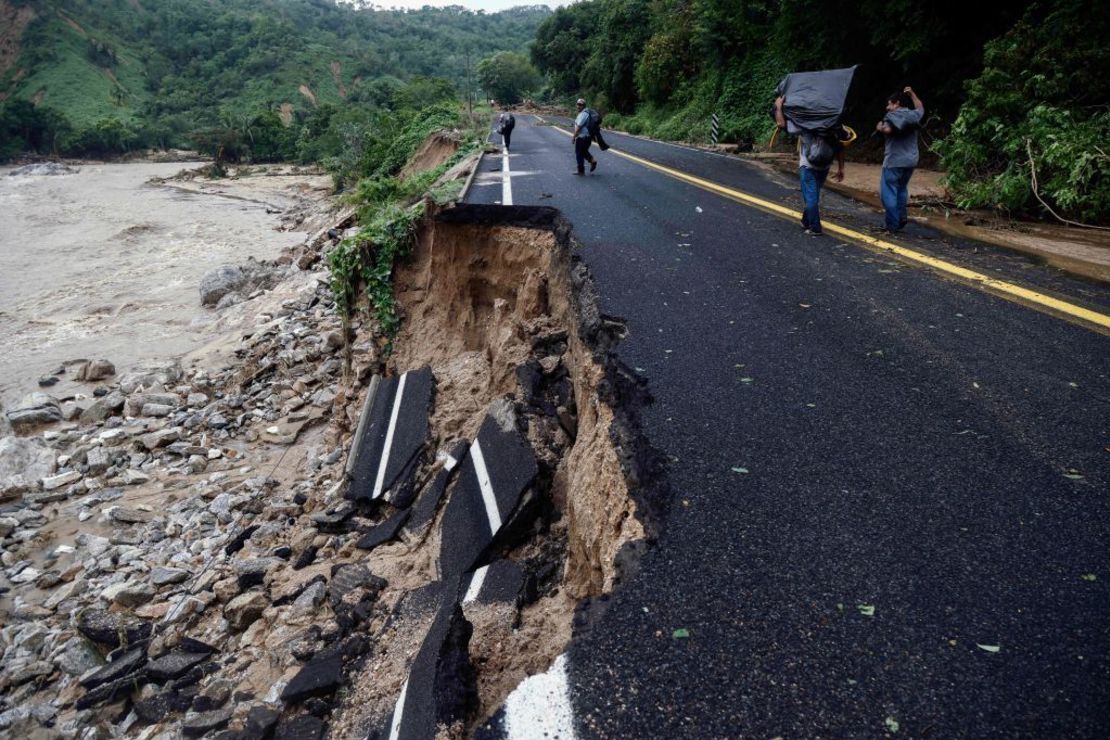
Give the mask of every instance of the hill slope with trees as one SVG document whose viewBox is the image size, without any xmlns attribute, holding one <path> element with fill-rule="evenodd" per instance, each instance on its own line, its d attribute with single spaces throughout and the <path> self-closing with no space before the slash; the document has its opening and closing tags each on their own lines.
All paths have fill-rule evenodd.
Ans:
<svg viewBox="0 0 1110 740">
<path fill-rule="evenodd" d="M 491 14 L 450 7 L 406 11 L 362 9 L 328 0 L 0 0 L 0 19 L 7 28 L 0 38 L 0 157 L 24 150 L 95 155 L 148 146 L 189 145 L 193 136 L 219 137 L 232 130 L 253 141 L 253 131 L 281 122 L 291 139 L 324 108 L 391 110 L 422 107 L 461 93 L 468 78 L 475 82 L 477 62 L 500 51 L 525 52 L 539 23 L 551 14 L 547 6 L 528 6 Z"/>
</svg>

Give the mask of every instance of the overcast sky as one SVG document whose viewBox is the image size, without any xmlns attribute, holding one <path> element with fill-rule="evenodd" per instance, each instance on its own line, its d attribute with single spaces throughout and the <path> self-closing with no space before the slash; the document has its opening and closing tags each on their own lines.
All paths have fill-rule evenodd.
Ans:
<svg viewBox="0 0 1110 740">
<path fill-rule="evenodd" d="M 371 0 L 374 5 L 387 8 L 419 8 L 426 5 L 439 6 L 460 5 L 472 10 L 483 10 L 489 13 L 495 12 L 518 6 L 529 5 L 547 5 L 553 8 L 569 4 L 574 0 L 541 0 L 537 2 L 522 2 L 518 0 Z"/>
</svg>

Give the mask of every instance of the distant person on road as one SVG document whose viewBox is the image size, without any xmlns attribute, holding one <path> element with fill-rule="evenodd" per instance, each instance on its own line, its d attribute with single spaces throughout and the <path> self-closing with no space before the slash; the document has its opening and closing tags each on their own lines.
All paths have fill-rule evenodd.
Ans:
<svg viewBox="0 0 1110 740">
<path fill-rule="evenodd" d="M 826 134 L 801 130 L 799 136 L 799 177 L 804 206 L 801 224 L 806 234 L 819 235 L 823 233 L 820 218 L 820 193 L 833 162 L 838 165 L 834 178 L 838 183 L 844 180 L 844 155 L 842 142 L 847 139 L 847 132 L 839 124 L 835 130 Z M 787 122 L 783 110 L 784 97 L 780 96 L 774 102 L 774 119 L 780 129 L 787 129 Z"/>
<path fill-rule="evenodd" d="M 497 120 L 496 131 L 502 135 L 505 152 L 510 149 L 511 138 L 512 132 L 515 126 L 515 118 L 509 110 L 507 105 L 505 105 Z"/>
<path fill-rule="evenodd" d="M 876 130 L 885 136 L 885 154 L 881 172 L 880 194 L 885 213 L 883 230 L 892 233 L 899 231 L 907 225 L 908 183 L 919 161 L 918 132 L 924 117 L 924 104 L 910 86 L 906 86 L 901 93 L 895 93 L 888 97 L 885 116 L 876 124 Z"/>
<path fill-rule="evenodd" d="M 585 174 L 585 162 L 589 161 L 591 173 L 597 168 L 597 161 L 589 152 L 592 139 L 590 128 L 591 114 L 586 108 L 586 101 L 580 97 L 576 103 L 578 113 L 575 119 L 573 138 L 577 168 L 575 174 L 580 176 Z"/>
</svg>

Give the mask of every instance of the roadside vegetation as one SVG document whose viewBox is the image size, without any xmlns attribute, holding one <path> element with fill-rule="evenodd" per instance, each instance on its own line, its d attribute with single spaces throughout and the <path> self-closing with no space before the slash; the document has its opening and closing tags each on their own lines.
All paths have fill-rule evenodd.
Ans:
<svg viewBox="0 0 1110 740">
<path fill-rule="evenodd" d="M 407 115 L 394 122 L 400 128 L 387 140 L 381 140 L 370 146 L 360 145 L 357 137 L 351 140 L 352 150 L 333 160 L 351 164 L 351 168 L 333 172 L 333 177 L 355 184 L 345 199 L 358 208 L 359 229 L 356 235 L 343 239 L 327 256 L 332 289 L 340 315 L 346 323 L 353 318 L 364 294 L 370 317 L 378 323 L 378 335 L 391 339 L 400 328 L 400 318 L 397 314 L 392 281 L 395 264 L 409 255 L 415 243 L 417 227 L 425 214 L 425 197 L 444 202 L 457 197 L 461 181 L 455 180 L 439 189 L 432 189 L 446 172 L 461 160 L 479 151 L 487 133 L 485 115 L 470 118 L 453 107 L 440 105 Z M 458 146 L 453 156 L 435 167 L 401 176 L 402 169 L 426 140 L 435 135 L 450 137 Z"/>
<path fill-rule="evenodd" d="M 765 146 L 774 127 L 769 112 L 777 83 L 790 71 L 860 65 L 845 119 L 865 138 L 854 154 L 877 159 L 881 151 L 879 140 L 867 141 L 890 93 L 912 84 L 925 99 L 929 116 L 923 141 L 932 148 L 928 155 L 949 173 L 948 184 L 961 206 L 998 208 L 1016 215 L 1057 216 L 1094 223 L 1110 223 L 1110 75 L 1110 16 L 1098 0 L 1075 0 L 968 3 L 948 0 L 926 3 L 896 0 L 587 0 L 559 9 L 540 25 L 530 56 L 545 78 L 545 98 L 566 104 L 581 94 L 605 114 L 605 126 L 665 139 L 708 143 L 713 112 L 721 118 L 720 140 L 747 149 Z"/>
</svg>

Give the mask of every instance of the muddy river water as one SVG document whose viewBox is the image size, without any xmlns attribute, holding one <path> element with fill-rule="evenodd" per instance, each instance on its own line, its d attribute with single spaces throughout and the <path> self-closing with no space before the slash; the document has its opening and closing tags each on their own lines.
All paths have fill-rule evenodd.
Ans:
<svg viewBox="0 0 1110 740">
<path fill-rule="evenodd" d="M 303 233 L 277 231 L 280 217 L 274 213 L 304 201 L 305 193 L 320 193 L 319 178 L 278 177 L 177 185 L 149 184 L 151 177 L 170 177 L 193 164 L 146 164 L 78 165 L 75 175 L 10 175 L 13 168 L 0 168 L 0 399 L 9 410 L 27 394 L 38 389 L 37 380 L 66 361 L 79 358 L 106 358 L 122 371 L 142 361 L 164 359 L 186 353 L 202 343 L 214 313 L 200 306 L 198 286 L 203 273 L 224 263 L 243 263 L 248 257 L 271 258 L 305 238 Z"/>
</svg>

